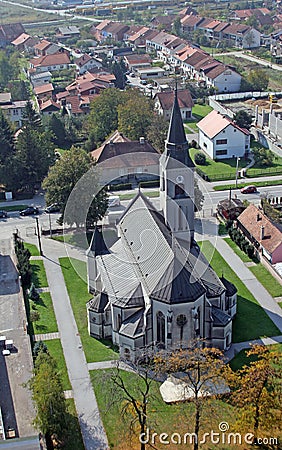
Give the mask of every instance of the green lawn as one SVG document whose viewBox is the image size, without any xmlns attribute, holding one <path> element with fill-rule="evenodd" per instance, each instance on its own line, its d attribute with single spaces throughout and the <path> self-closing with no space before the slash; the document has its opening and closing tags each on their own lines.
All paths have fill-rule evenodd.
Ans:
<svg viewBox="0 0 282 450">
<path fill-rule="evenodd" d="M 132 193 L 119 194 L 120 200 L 129 200 L 133 199 L 136 195 L 136 192 Z M 152 198 L 159 197 L 159 191 L 146 191 L 142 190 L 142 191 L 147 197 Z"/>
<path fill-rule="evenodd" d="M 129 424 L 133 417 L 133 413 L 122 414 L 121 410 L 125 403 L 117 400 L 116 396 L 117 388 L 113 390 L 112 383 L 110 379 L 110 370 L 98 370 L 94 371 L 90 371 L 90 375 L 102 420 L 107 434 L 110 448 L 116 450 L 136 450 L 141 448 L 137 438 L 129 435 Z M 169 405 L 163 402 L 159 389 L 160 383 L 153 381 L 151 385 L 147 408 L 148 422 L 150 433 L 155 432 L 159 434 L 163 432 L 170 434 L 175 433 L 182 435 L 186 432 L 193 433 L 194 419 L 194 406 L 189 402 Z M 218 429 L 218 423 L 224 420 L 231 424 L 234 423 L 234 409 L 222 400 L 207 400 L 202 412 L 201 429 L 201 433 L 212 428 Z M 121 371 L 122 376 L 127 387 L 137 395 L 138 387 L 141 383 L 140 378 L 135 374 Z M 162 445 L 158 438 L 153 446 L 148 445 L 148 448 L 163 450 L 163 449 L 180 450 L 191 448 L 190 444 L 175 445 Z M 220 444 L 215 447 L 221 450 L 226 449 L 226 446 Z M 205 450 L 213 448 L 207 444 L 200 447 Z M 235 446 L 229 445 L 228 449 L 235 450 Z M 136 425 L 136 435 L 139 431 Z"/>
<path fill-rule="evenodd" d="M 24 243 L 24 247 L 30 251 L 31 256 L 40 256 L 39 250 L 38 249 L 36 245 L 25 242 Z"/>
<path fill-rule="evenodd" d="M 118 358 L 118 354 L 111 347 L 111 343 L 107 341 L 99 340 L 90 337 L 87 326 L 87 318 L 86 303 L 91 299 L 92 295 L 88 293 L 86 281 L 86 263 L 74 259 L 64 258 L 60 258 L 60 262 L 72 307 L 76 322 L 80 335 L 87 362 L 93 362 L 114 359 Z M 78 275 L 79 272 L 83 278 Z M 75 265 L 76 271 L 74 268 Z"/>
<path fill-rule="evenodd" d="M 65 390 L 70 390 L 71 388 L 71 384 L 68 376 L 67 369 L 65 361 L 62 347 L 60 339 L 55 339 L 51 340 L 45 341 L 45 343 L 51 356 L 56 360 L 57 365 L 58 369 L 61 379 L 64 391 Z"/>
<path fill-rule="evenodd" d="M 211 159 L 206 155 L 206 165 L 196 165 L 196 167 L 206 174 L 210 179 L 210 181 L 215 181 L 233 179 L 235 184 L 237 158 L 231 158 L 225 159 L 221 161 L 215 161 Z M 248 164 L 248 160 L 241 158 L 238 165 L 239 170 L 243 168 Z M 201 150 L 192 148 L 190 150 L 190 154 L 194 162 L 195 154 Z"/>
<path fill-rule="evenodd" d="M 52 239 L 53 239 L 60 242 L 64 242 L 75 246 L 85 250 L 88 248 L 91 241 L 92 235 L 92 231 L 91 233 L 87 233 L 87 235 L 84 234 L 86 233 L 64 234 L 66 235 L 53 236 Z M 110 228 L 108 228 L 103 230 L 103 235 L 106 243 L 111 247 L 112 243 L 116 241 L 116 237 L 117 235 L 115 230 Z"/>
<path fill-rule="evenodd" d="M 196 133 L 198 132 L 198 128 L 196 122 L 190 121 L 188 123 L 188 121 L 184 124 L 187 134 L 191 133 L 191 130 L 190 132 L 189 128 L 192 129 L 193 132 Z"/>
<path fill-rule="evenodd" d="M 247 170 L 247 175 L 249 178 L 254 177 L 260 176 L 275 175 L 281 175 L 282 173 L 282 157 L 279 156 L 275 154 L 274 160 L 270 167 L 257 167 L 256 165 Z M 256 147 L 260 148 L 263 146 L 262 145 L 258 143 L 254 143 Z"/>
<path fill-rule="evenodd" d="M 213 110 L 209 105 L 205 105 L 195 104 L 192 109 L 192 115 L 199 121 Z"/>
<path fill-rule="evenodd" d="M 21 211 L 27 208 L 29 206 L 24 204 L 18 204 L 20 205 L 3 206 L 1 205 L 0 209 L 1 209 L 8 212 Z"/>
<path fill-rule="evenodd" d="M 30 260 L 30 262 L 32 270 L 32 275 L 31 280 L 37 288 L 48 287 L 47 277 L 46 274 L 44 266 L 43 260 Z"/>
<path fill-rule="evenodd" d="M 219 277 L 223 275 L 237 287 L 237 313 L 233 323 L 233 342 L 239 342 L 251 340 L 266 336 L 275 336 L 280 334 L 279 329 L 274 324 L 261 307 L 253 296 L 220 254 L 212 245 L 209 241 L 203 241 L 200 245 L 204 254 Z"/>
<path fill-rule="evenodd" d="M 256 265 L 248 268 L 256 277 L 261 284 L 262 284 L 272 297 L 277 297 L 282 296 L 282 286 L 262 264 L 263 263 L 256 263 Z M 237 255 L 241 258 L 243 262 L 253 262 L 236 244 L 236 243 L 229 238 L 224 239 Z"/>
<path fill-rule="evenodd" d="M 282 179 L 278 180 L 273 180 L 265 181 L 255 182 L 256 187 L 274 186 L 282 184 Z M 213 189 L 216 191 L 222 191 L 226 190 L 235 189 L 235 178 L 233 184 L 223 185 L 214 186 Z M 240 189 L 243 187 L 250 185 L 250 181 L 247 183 L 238 183 L 238 184 L 237 188 Z M 200 167 L 202 166 L 197 166 Z"/>
<path fill-rule="evenodd" d="M 85 448 L 83 442 L 80 428 L 76 410 L 75 406 L 74 399 L 66 399 L 67 408 L 68 414 L 68 439 L 64 447 L 65 450 L 84 450 Z"/>
<path fill-rule="evenodd" d="M 247 357 L 246 354 L 248 350 L 247 349 L 243 349 L 231 360 L 229 364 L 233 370 L 237 370 L 241 368 L 245 365 L 249 365 L 249 364 L 257 359 L 255 356 L 253 356 Z M 270 348 L 277 351 L 282 352 L 282 344 L 275 344 L 268 347 Z"/>
<path fill-rule="evenodd" d="M 30 311 L 38 311 L 40 315 L 40 321 L 33 323 L 34 334 L 41 334 L 57 332 L 58 328 L 54 311 L 51 296 L 49 292 L 45 293 L 40 293 L 40 297 L 39 301 L 35 302 L 31 300 L 29 300 L 30 307 Z"/>
</svg>

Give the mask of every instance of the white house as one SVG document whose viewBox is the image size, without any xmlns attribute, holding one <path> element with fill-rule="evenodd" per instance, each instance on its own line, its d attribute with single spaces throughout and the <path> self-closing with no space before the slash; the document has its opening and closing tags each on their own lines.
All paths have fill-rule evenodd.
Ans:
<svg viewBox="0 0 282 450">
<path fill-rule="evenodd" d="M 238 126 L 228 117 L 222 115 L 216 111 L 212 111 L 197 124 L 199 129 L 199 147 L 212 159 L 222 159 L 236 157 L 242 157 L 248 154 L 250 150 L 250 135 L 249 131 Z"/>
<path fill-rule="evenodd" d="M 166 120 L 170 119 L 174 102 L 174 93 L 172 90 L 167 92 L 161 92 L 157 93 L 154 99 L 155 103 L 155 108 L 159 115 L 162 115 Z M 178 99 L 181 115 L 183 120 L 186 120 L 192 117 L 192 108 L 194 104 L 189 89 L 178 90 Z"/>
<path fill-rule="evenodd" d="M 80 75 L 81 75 L 90 70 L 93 68 L 100 68 L 102 67 L 102 63 L 95 58 L 87 54 L 83 54 L 82 56 L 75 60 L 75 64 L 78 71 Z"/>
</svg>

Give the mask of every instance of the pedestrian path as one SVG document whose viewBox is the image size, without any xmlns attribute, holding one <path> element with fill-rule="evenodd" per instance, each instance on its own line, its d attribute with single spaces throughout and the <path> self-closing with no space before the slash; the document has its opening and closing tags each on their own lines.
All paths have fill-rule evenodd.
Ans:
<svg viewBox="0 0 282 450">
<path fill-rule="evenodd" d="M 225 260 L 232 268 L 232 269 L 253 295 L 257 301 L 282 334 L 282 310 L 281 308 L 255 276 L 235 253 L 222 237 L 213 237 L 209 236 L 209 239 L 212 244 L 219 252 Z"/>
<path fill-rule="evenodd" d="M 225 354 L 226 359 L 229 361 L 235 357 L 240 351 L 246 349 L 250 349 L 252 345 L 258 344 L 259 345 L 274 345 L 280 343 L 282 343 L 282 337 L 280 334 L 279 336 L 269 337 L 259 339 L 250 341 L 248 341 L 237 343 L 232 344 L 230 348 Z"/>
<path fill-rule="evenodd" d="M 55 332 L 53 333 L 39 334 L 33 335 L 33 341 L 38 342 L 38 341 L 42 341 L 56 339 L 60 339 L 60 334 L 59 332 Z"/>
<path fill-rule="evenodd" d="M 106 361 L 96 362 L 92 363 L 88 363 L 88 369 L 89 371 L 93 370 L 110 369 L 120 367 L 118 368 L 129 372 L 135 372 L 133 368 L 130 365 L 118 360 L 108 360 Z"/>
<path fill-rule="evenodd" d="M 57 252 L 53 251 L 48 244 L 44 248 L 44 264 L 47 276 L 48 283 L 53 301 L 53 305 L 58 325 L 64 355 L 70 381 L 72 386 L 73 396 L 75 403 L 85 448 L 87 450 L 101 450 L 109 448 L 106 434 L 101 419 L 96 399 L 89 375 L 88 368 L 81 341 L 75 321 L 60 265 Z M 64 246 L 61 246 L 61 255 L 63 256 L 65 252 Z"/>
</svg>

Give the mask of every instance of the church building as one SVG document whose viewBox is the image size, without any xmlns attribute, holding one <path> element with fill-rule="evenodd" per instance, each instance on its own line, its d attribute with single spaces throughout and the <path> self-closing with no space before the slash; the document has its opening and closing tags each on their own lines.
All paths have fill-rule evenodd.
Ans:
<svg viewBox="0 0 282 450">
<path fill-rule="evenodd" d="M 225 350 L 232 344 L 232 320 L 236 313 L 237 291 L 234 285 L 223 277 L 219 278 L 209 264 L 194 239 L 194 164 L 190 157 L 176 91 L 165 150 L 160 159 L 160 212 L 140 190 L 124 212 L 117 224 L 118 240 L 108 248 L 103 237 L 102 229 L 96 227 L 87 253 L 88 287 L 94 297 L 87 303 L 88 325 L 89 332 L 92 337 L 111 339 L 119 348 L 121 358 L 134 361 L 147 347 L 171 349 L 186 348 L 191 339 L 203 338 L 206 346 L 213 346 Z"/>
</svg>

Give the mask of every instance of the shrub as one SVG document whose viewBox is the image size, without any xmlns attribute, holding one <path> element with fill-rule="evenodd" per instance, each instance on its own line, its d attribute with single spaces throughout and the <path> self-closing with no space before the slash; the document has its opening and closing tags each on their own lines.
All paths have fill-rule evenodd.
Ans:
<svg viewBox="0 0 282 450">
<path fill-rule="evenodd" d="M 206 165 L 206 158 L 205 154 L 201 152 L 197 152 L 195 155 L 195 163 L 198 165 Z"/>
<path fill-rule="evenodd" d="M 29 298 L 34 301 L 38 301 L 40 296 L 33 283 L 32 283 L 30 288 L 29 291 Z"/>
<path fill-rule="evenodd" d="M 43 341 L 39 341 L 35 343 L 33 350 L 33 354 L 35 358 L 36 358 L 41 351 L 44 353 L 48 353 L 48 349 L 46 345 Z"/>
</svg>

